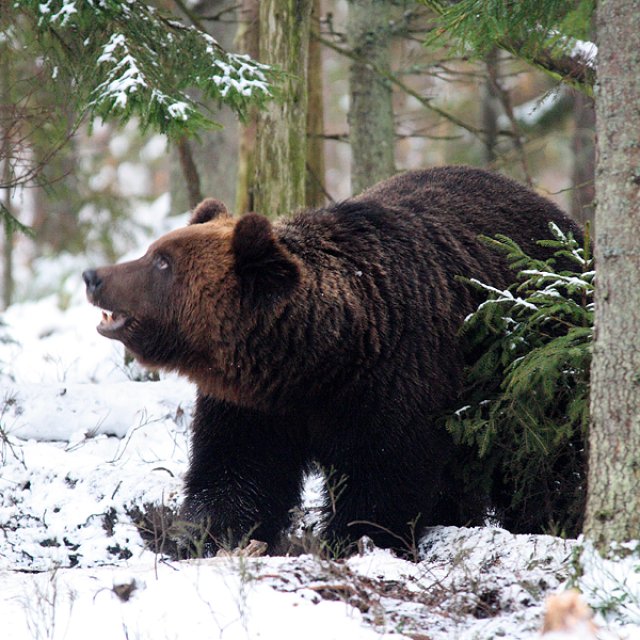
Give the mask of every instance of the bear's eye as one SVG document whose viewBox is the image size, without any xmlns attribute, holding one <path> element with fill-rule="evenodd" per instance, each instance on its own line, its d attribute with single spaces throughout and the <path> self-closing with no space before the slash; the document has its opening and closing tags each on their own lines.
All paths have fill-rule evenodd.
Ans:
<svg viewBox="0 0 640 640">
<path fill-rule="evenodd" d="M 170 265 L 168 259 L 165 257 L 161 255 L 156 255 L 154 258 L 154 265 L 157 269 L 162 270 L 168 269 Z"/>
</svg>

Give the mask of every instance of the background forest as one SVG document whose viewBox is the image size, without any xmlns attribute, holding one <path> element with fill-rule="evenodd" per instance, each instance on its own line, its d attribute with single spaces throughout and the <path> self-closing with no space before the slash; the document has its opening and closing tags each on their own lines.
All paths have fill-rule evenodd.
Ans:
<svg viewBox="0 0 640 640">
<path fill-rule="evenodd" d="M 160 0 L 156 2 L 0 0 L 0 210 L 2 253 L 0 298 L 0 532 L 0 588 L 8 594 L 0 610 L 9 638 L 85 638 L 89 624 L 95 638 L 211 637 L 211 628 L 225 638 L 283 637 L 532 637 L 542 626 L 544 599 L 550 592 L 576 586 L 597 615 L 595 628 L 582 601 L 571 599 L 559 607 L 580 625 L 576 637 L 637 637 L 640 622 L 638 470 L 640 337 L 634 294 L 640 290 L 639 182 L 637 174 L 639 76 L 635 73 L 640 23 L 636 0 L 497 1 L 273 0 Z M 186 213 L 209 194 L 220 199 L 237 215 L 252 210 L 272 216 L 343 199 L 398 171 L 447 164 L 471 164 L 506 173 L 555 201 L 590 231 L 601 285 L 595 288 L 592 243 L 581 248 L 558 232 L 549 243 L 576 264 L 574 272 L 557 275 L 550 265 L 533 263 L 504 237 L 493 243 L 528 274 L 519 290 L 489 292 L 490 302 L 470 320 L 468 333 L 486 352 L 469 378 L 473 401 L 447 420 L 451 433 L 498 465 L 492 447 L 526 480 L 561 469 L 563 480 L 547 487 L 568 497 L 566 514 L 553 514 L 547 536 L 517 535 L 493 528 L 438 530 L 413 548 L 416 564 L 370 548 L 342 565 L 313 556 L 174 564 L 165 555 L 166 520 L 179 506 L 194 389 L 171 375 L 152 382 L 123 352 L 95 335 L 95 318 L 85 301 L 80 272 L 89 266 L 137 256 L 153 237 L 185 223 Z M 572 510 L 586 495 L 586 454 L 592 456 L 585 538 L 573 539 L 583 526 Z M 312 527 L 318 489 L 310 478 L 302 524 Z M 537 309 L 533 315 L 503 304 L 520 294 Z M 545 631 L 563 630 L 564 614 Z"/>
<path fill-rule="evenodd" d="M 304 205 L 342 199 L 397 171 L 446 164 L 464 163 L 501 170 L 549 195 L 581 222 L 592 218 L 594 155 L 594 104 L 587 95 L 495 46 L 473 60 L 453 37 L 433 37 L 440 28 L 436 11 L 416 2 L 315 2 L 310 20 L 306 181 L 306 198 L 276 212 L 280 214 Z M 129 214 L 135 201 L 152 200 L 169 191 L 171 213 L 182 213 L 202 196 L 215 195 L 240 214 L 253 208 L 256 180 L 249 178 L 255 134 L 255 113 L 245 113 L 245 124 L 239 124 L 233 107 L 220 105 L 220 95 L 208 99 L 189 87 L 190 94 L 206 116 L 224 127 L 211 131 L 194 119 L 191 131 L 169 131 L 170 138 L 156 132 L 163 128 L 156 114 L 114 109 L 101 113 L 81 102 L 92 87 L 77 91 L 74 87 L 80 80 L 88 85 L 94 76 L 92 52 L 63 74 L 63 62 L 44 62 L 37 47 L 52 46 L 37 35 L 32 17 L 17 15 L 3 46 L 2 130 L 5 153 L 3 204 L 16 220 L 34 230 L 31 236 L 10 233 L 4 238 L 3 305 L 33 294 L 32 280 L 39 258 L 60 254 L 78 255 L 90 250 L 112 261 L 132 246 L 127 240 L 135 223 Z M 208 2 L 156 4 L 187 23 L 208 31 L 228 50 L 244 50 L 255 56 L 259 37 L 258 2 Z M 583 10 L 579 32 L 588 34 L 589 13 Z M 124 173 L 134 177 L 125 188 L 118 178 Z M 596 54 L 584 43 L 584 60 Z M 180 59 L 171 73 L 180 73 Z"/>
</svg>

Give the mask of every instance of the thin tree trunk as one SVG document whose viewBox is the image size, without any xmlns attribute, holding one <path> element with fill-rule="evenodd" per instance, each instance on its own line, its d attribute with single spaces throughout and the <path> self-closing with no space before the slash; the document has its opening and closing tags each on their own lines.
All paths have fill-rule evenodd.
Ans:
<svg viewBox="0 0 640 640">
<path fill-rule="evenodd" d="M 351 171 L 352 192 L 356 193 L 395 173 L 394 149 L 395 137 L 391 85 L 376 70 L 386 73 L 390 71 L 390 35 L 391 3 L 386 0 L 349 0 L 348 42 L 350 47 L 360 60 L 352 63 L 350 71 L 350 83 L 349 134 L 352 152 Z"/>
<path fill-rule="evenodd" d="M 598 3 L 597 18 L 599 48 L 596 104 L 598 159 L 596 178 L 598 239 L 596 245 L 597 278 L 595 324 L 596 328 L 591 383 L 591 418 L 588 491 L 585 534 L 603 550 L 612 541 L 640 539 L 640 172 L 640 116 L 637 109 L 640 99 L 640 74 L 628 72 L 637 66 L 640 43 L 640 14 L 633 0 L 602 0 Z"/>
<path fill-rule="evenodd" d="M 325 186 L 324 125 L 322 49 L 319 40 L 312 35 L 319 34 L 320 0 L 314 0 L 312 14 L 311 38 L 309 43 L 308 82 L 307 142 L 306 201 L 307 206 L 321 206 L 325 200 Z"/>
<path fill-rule="evenodd" d="M 13 273 L 13 260 L 14 230 L 8 217 L 4 222 L 3 228 L 4 232 L 2 268 L 3 279 L 2 295 L 2 306 L 6 309 L 12 303 L 14 286 Z M 4 189 L 4 200 L 3 205 L 7 212 L 11 214 L 10 205 L 10 188 Z"/>
<path fill-rule="evenodd" d="M 593 99 L 577 91 L 574 97 L 574 105 L 573 109 L 575 128 L 572 141 L 573 163 L 571 214 L 574 219 L 584 226 L 587 222 L 591 224 L 591 233 L 594 237 L 594 230 L 593 225 L 594 217 L 595 179 L 595 115 Z"/>
<path fill-rule="evenodd" d="M 80 231 L 77 214 L 82 202 L 80 195 L 80 162 L 78 141 L 72 134 L 76 117 L 69 105 L 61 105 L 60 109 L 64 114 L 67 143 L 52 157 L 47 159 L 48 150 L 35 135 L 32 146 L 33 160 L 37 166 L 43 167 L 37 181 L 34 200 L 36 205 L 31 226 L 33 230 L 38 254 L 49 252 L 55 254 L 65 250 L 76 251 L 83 250 L 84 240 Z M 51 107 L 44 99 L 39 106 L 45 110 Z M 40 101 L 36 93 L 33 98 Z"/>
<path fill-rule="evenodd" d="M 2 301 L 4 309 L 11 304 L 13 295 L 13 251 L 14 231 L 8 216 L 11 212 L 11 190 L 12 172 L 10 159 L 11 153 L 10 124 L 7 116 L 4 128 L 0 133 L 2 145 L 0 152 L 0 161 L 2 165 L 2 184 L 7 185 L 3 191 L 2 203 L 7 215 L 6 219 L 0 214 L 0 221 L 4 221 L 3 228 L 2 293 Z M 10 62 L 4 46 L 0 45 L 0 59 L 2 63 L 0 67 L 0 104 L 11 105 L 10 90 Z M 3 16 L 0 16 L 0 25 L 3 26 L 2 21 Z"/>
<path fill-rule="evenodd" d="M 176 145 L 181 169 L 188 198 L 188 205 L 189 209 L 194 209 L 203 198 L 200 185 L 200 177 L 194 159 L 191 146 L 188 140 L 183 137 L 177 141 Z"/>
<path fill-rule="evenodd" d="M 269 216 L 284 214 L 304 205 L 305 198 L 307 84 L 307 63 L 312 0 L 261 0 L 260 5 L 260 57 L 262 62 L 278 66 L 288 74 L 283 84 L 282 100 L 271 102 L 267 108 L 260 113 L 258 121 L 255 178 L 255 210 Z"/>
<path fill-rule="evenodd" d="M 236 199 L 236 183 L 238 150 L 237 117 L 230 107 L 203 100 L 212 109 L 212 118 L 222 125 L 222 129 L 201 131 L 196 138 L 188 139 L 188 149 L 180 149 L 180 145 L 172 146 L 170 176 L 171 209 L 175 213 L 191 208 L 205 196 L 213 196 L 223 201 L 231 208 Z M 206 27 L 207 32 L 217 40 L 225 49 L 230 50 L 234 48 L 233 42 L 236 29 L 227 22 L 236 12 L 225 13 L 225 20 L 216 21 L 206 20 L 199 20 L 197 16 L 209 16 L 217 14 L 233 5 L 225 0 L 201 0 L 190 4 L 198 28 Z M 185 162 L 184 154 L 185 150 L 192 160 Z"/>
<path fill-rule="evenodd" d="M 487 55 L 485 61 L 487 72 L 487 76 L 483 86 L 481 108 L 481 113 L 484 132 L 484 164 L 489 167 L 493 166 L 497 157 L 496 152 L 498 125 L 499 106 L 500 104 L 498 86 L 499 65 L 498 54 L 498 49 L 494 48 Z"/>
<path fill-rule="evenodd" d="M 255 208 L 254 203 L 254 184 L 257 113 L 256 108 L 251 108 L 245 123 L 239 124 L 239 149 L 236 200 L 236 213 L 241 214 L 251 211 Z M 258 0 L 242 0 L 239 12 L 239 25 L 236 39 L 240 50 L 257 60 L 259 56 L 259 5 Z"/>
</svg>

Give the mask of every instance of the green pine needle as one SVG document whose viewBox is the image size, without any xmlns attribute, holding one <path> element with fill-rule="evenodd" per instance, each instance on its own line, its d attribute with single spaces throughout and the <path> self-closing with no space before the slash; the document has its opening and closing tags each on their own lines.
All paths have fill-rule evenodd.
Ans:
<svg viewBox="0 0 640 640">
<path fill-rule="evenodd" d="M 456 442 L 472 447 L 482 463 L 477 465 L 475 481 L 491 487 L 498 472 L 512 488 L 512 502 L 501 507 L 505 513 L 532 512 L 532 518 L 566 531 L 577 532 L 581 516 L 585 485 L 584 445 L 588 420 L 589 377 L 593 331 L 593 313 L 594 273 L 587 240 L 581 248 L 573 237 L 551 226 L 552 238 L 539 243 L 554 250 L 553 256 L 544 261 L 531 258 L 512 240 L 502 235 L 482 240 L 505 255 L 511 267 L 518 272 L 518 281 L 503 291 L 477 281 L 467 281 L 486 298 L 466 321 L 462 331 L 463 338 L 474 358 L 467 371 L 465 395 L 461 402 L 462 408 L 447 417 L 446 424 Z M 557 495 L 559 485 L 567 498 L 559 501 Z M 566 268 L 575 264 L 575 271 Z"/>
<path fill-rule="evenodd" d="M 15 23 L 22 29 L 30 29 L 51 81 L 68 81 L 74 89 L 69 98 L 74 101 L 78 112 L 94 119 L 124 123 L 134 116 L 139 118 L 142 129 L 153 129 L 174 138 L 194 135 L 202 129 L 219 127 L 208 111 L 195 96 L 199 95 L 230 106 L 242 118 L 251 105 L 261 106 L 278 95 L 277 86 L 283 76 L 281 72 L 244 56 L 227 52 L 209 35 L 192 26 L 187 25 L 143 2 L 126 2 L 108 0 L 98 3 L 69 0 L 16 0 L 11 5 Z"/>
</svg>

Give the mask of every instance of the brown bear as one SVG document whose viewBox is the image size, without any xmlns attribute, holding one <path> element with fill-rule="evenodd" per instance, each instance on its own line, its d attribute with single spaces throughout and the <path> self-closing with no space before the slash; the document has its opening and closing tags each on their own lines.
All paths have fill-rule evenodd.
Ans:
<svg viewBox="0 0 640 640">
<path fill-rule="evenodd" d="M 216 199 L 205 200 L 195 211 L 190 225 L 157 239 L 140 260 L 84 272 L 89 301 L 105 310 L 98 332 L 122 342 L 144 365 L 181 372 L 198 386 L 183 518 L 204 528 L 209 550 L 238 544 L 249 537 L 267 542 L 272 550 L 289 524 L 291 510 L 299 503 L 304 474 L 317 464 L 328 479 L 323 537 L 336 550 L 342 550 L 365 533 L 379 545 L 399 548 L 426 526 L 481 523 L 485 502 L 466 495 L 455 470 L 456 452 L 450 437 L 435 421 L 437 415 L 456 406 L 464 367 L 459 332 L 463 319 L 476 308 L 475 291 L 455 277 L 462 275 L 503 287 L 515 278 L 502 257 L 478 240 L 479 235 L 507 234 L 534 256 L 545 255 L 535 241 L 549 236 L 549 221 L 580 237 L 580 231 L 555 205 L 512 180 L 481 170 L 463 167 L 445 167 L 394 176 L 349 200 L 273 222 L 255 212 L 234 219 Z"/>
</svg>

